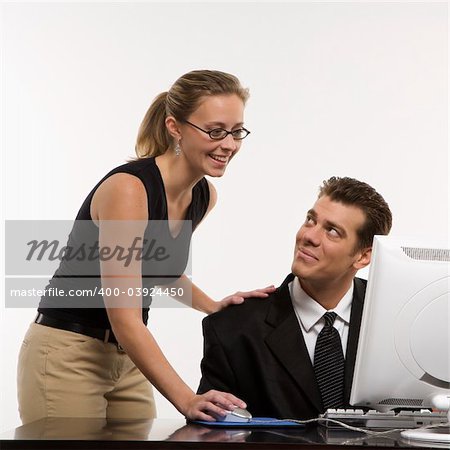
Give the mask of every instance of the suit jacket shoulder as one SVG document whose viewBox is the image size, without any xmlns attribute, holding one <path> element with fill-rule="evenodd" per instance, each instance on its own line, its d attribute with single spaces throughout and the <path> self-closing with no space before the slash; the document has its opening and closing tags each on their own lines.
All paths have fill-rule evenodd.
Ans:
<svg viewBox="0 0 450 450">
<path fill-rule="evenodd" d="M 233 334 L 242 336 L 250 331 L 255 334 L 255 328 L 258 329 L 266 324 L 267 320 L 280 320 L 293 311 L 292 305 L 288 289 L 288 284 L 295 278 L 291 273 L 276 290 L 266 298 L 248 298 L 242 304 L 230 306 L 218 312 L 211 314 L 203 319 L 203 324 L 212 327 L 218 331 L 220 330 L 220 334 L 225 333 L 228 339 L 232 333 Z M 279 310 L 278 317 L 272 317 L 271 311 L 274 304 L 276 304 L 276 309 Z"/>
</svg>

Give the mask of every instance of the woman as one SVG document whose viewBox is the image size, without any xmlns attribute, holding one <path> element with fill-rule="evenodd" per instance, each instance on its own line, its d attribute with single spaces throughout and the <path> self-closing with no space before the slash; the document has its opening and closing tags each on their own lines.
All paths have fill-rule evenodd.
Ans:
<svg viewBox="0 0 450 450">
<path fill-rule="evenodd" d="M 176 81 L 169 91 L 158 95 L 148 110 L 139 131 L 136 149 L 138 158 L 111 171 L 93 189 L 81 207 L 68 241 L 67 248 L 78 248 L 88 239 L 99 247 L 98 259 L 88 262 L 64 257 L 49 286 L 67 293 L 71 287 L 90 287 L 92 295 L 90 308 L 80 303 L 83 299 L 56 298 L 43 296 L 38 311 L 38 316 L 27 332 L 19 355 L 18 376 L 19 409 L 23 423 L 47 416 L 69 416 L 123 418 L 155 418 L 155 407 L 150 382 L 184 415 L 191 419 L 214 420 L 235 407 L 246 407 L 244 402 L 228 393 L 210 391 L 202 395 L 195 395 L 170 365 L 147 327 L 149 295 L 144 293 L 143 286 L 168 282 L 161 277 L 153 280 L 147 264 L 135 258 L 128 264 L 121 264 L 118 258 L 102 258 L 100 249 L 115 248 L 130 249 L 136 238 L 142 242 L 157 229 L 156 221 L 165 221 L 167 238 L 181 248 L 175 265 L 169 269 L 183 292 L 192 291 L 192 307 L 208 314 L 251 296 L 266 297 L 273 287 L 232 295 L 216 303 L 183 275 L 190 239 L 180 239 L 186 236 L 182 219 L 191 221 L 193 230 L 216 204 L 216 190 L 203 176 L 220 177 L 240 148 L 242 139 L 250 133 L 243 126 L 243 112 L 248 93 L 234 76 L 223 72 L 200 70 L 185 74 Z M 81 277 L 88 266 L 97 276 Z M 119 298 L 114 297 L 110 292 L 120 292 Z"/>
</svg>

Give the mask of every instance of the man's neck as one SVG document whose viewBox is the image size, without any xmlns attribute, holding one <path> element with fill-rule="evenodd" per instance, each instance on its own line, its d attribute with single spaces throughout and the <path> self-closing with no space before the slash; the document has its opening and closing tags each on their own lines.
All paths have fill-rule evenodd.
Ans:
<svg viewBox="0 0 450 450">
<path fill-rule="evenodd" d="M 319 282 L 315 283 L 314 281 L 299 279 L 302 289 L 314 300 L 327 310 L 334 309 L 350 288 L 353 282 L 353 277 L 350 279 L 342 280 L 337 280 L 334 282 L 327 283 Z"/>
</svg>

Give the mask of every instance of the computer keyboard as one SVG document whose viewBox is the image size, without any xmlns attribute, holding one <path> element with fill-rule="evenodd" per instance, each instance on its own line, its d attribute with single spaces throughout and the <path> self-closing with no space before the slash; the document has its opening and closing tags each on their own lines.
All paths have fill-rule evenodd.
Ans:
<svg viewBox="0 0 450 450">
<path fill-rule="evenodd" d="M 415 428 L 428 425 L 433 425 L 443 423 L 447 423 L 447 414 L 444 412 L 435 412 L 425 409 L 411 411 L 407 410 L 397 412 L 391 411 L 383 412 L 372 410 L 365 412 L 361 409 L 329 409 L 324 413 L 318 417 L 336 420 L 352 426 L 373 429 L 408 428 Z M 321 424 L 329 428 L 339 428 L 338 424 L 322 420 Z"/>
</svg>

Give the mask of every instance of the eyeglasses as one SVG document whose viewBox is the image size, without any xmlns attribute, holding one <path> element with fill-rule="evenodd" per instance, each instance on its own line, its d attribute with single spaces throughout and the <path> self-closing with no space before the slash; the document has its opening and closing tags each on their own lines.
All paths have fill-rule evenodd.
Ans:
<svg viewBox="0 0 450 450">
<path fill-rule="evenodd" d="M 244 128 L 240 128 L 235 130 L 229 131 L 222 128 L 216 128 L 209 131 L 205 130 L 190 122 L 186 120 L 184 122 L 205 133 L 208 134 L 211 139 L 216 140 L 221 140 L 226 138 L 230 133 L 235 140 L 242 140 L 250 134 L 250 131 Z"/>
</svg>

